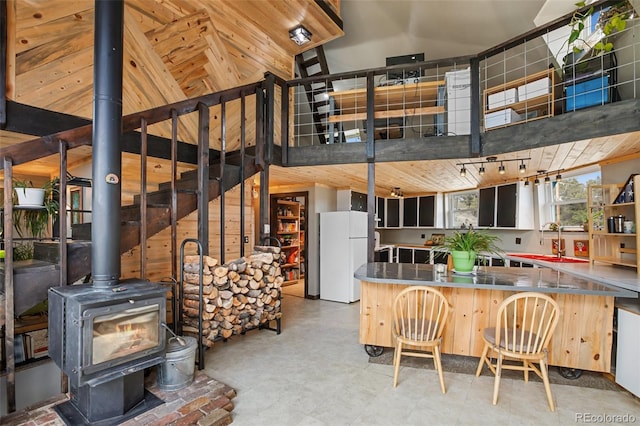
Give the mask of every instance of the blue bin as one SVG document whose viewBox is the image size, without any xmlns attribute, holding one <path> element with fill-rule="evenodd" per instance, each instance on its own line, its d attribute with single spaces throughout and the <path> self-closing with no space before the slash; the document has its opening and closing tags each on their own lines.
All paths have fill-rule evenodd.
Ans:
<svg viewBox="0 0 640 426">
<path fill-rule="evenodd" d="M 566 86 L 566 107 L 565 111 L 574 111 L 578 109 L 586 108 L 591 106 L 600 105 L 610 102 L 610 96 L 609 75 L 603 75 L 603 76 L 595 78 L 572 85 Z"/>
</svg>

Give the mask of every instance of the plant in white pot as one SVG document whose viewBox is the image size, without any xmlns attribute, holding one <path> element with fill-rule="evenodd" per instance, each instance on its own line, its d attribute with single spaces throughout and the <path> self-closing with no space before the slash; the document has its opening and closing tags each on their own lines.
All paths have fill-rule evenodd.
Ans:
<svg viewBox="0 0 640 426">
<path fill-rule="evenodd" d="M 18 180 L 14 181 L 14 191 L 16 195 L 14 200 L 16 205 L 13 212 L 14 225 L 17 233 L 20 237 L 30 236 L 36 238 L 42 238 L 48 227 L 49 222 L 49 218 L 57 214 L 59 208 L 58 195 L 58 186 L 59 178 L 55 178 L 45 182 L 40 188 L 34 188 L 31 181 L 23 180 Z M 32 192 L 38 193 L 37 198 L 29 198 Z"/>
<path fill-rule="evenodd" d="M 462 232 L 458 231 L 454 231 L 452 235 L 446 236 L 443 245 L 438 247 L 445 250 L 452 256 L 453 266 L 456 272 L 472 272 L 474 267 L 478 253 L 489 254 L 495 254 L 501 257 L 503 252 L 496 244 L 500 239 L 498 236 L 471 229 Z"/>
</svg>

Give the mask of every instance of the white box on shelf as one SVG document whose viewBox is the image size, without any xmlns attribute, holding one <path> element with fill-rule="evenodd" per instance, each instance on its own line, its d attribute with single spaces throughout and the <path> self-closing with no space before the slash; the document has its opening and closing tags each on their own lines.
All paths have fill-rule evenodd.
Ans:
<svg viewBox="0 0 640 426">
<path fill-rule="evenodd" d="M 518 102 L 518 94 L 516 88 L 511 88 L 500 92 L 488 95 L 488 109 L 492 109 L 509 105 Z"/>
<path fill-rule="evenodd" d="M 507 108 L 507 109 L 485 114 L 485 129 L 487 129 L 517 122 L 522 120 L 521 114 L 516 113 L 512 108 Z"/>
<path fill-rule="evenodd" d="M 522 101 L 544 95 L 551 93 L 550 88 L 551 82 L 550 78 L 546 77 L 526 84 L 518 87 L 517 92 L 518 99 Z"/>
</svg>

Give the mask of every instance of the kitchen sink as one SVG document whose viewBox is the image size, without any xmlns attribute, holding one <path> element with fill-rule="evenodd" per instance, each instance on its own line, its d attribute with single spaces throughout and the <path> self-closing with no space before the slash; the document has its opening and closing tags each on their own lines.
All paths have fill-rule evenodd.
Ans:
<svg viewBox="0 0 640 426">
<path fill-rule="evenodd" d="M 540 260 L 548 262 L 559 263 L 589 263 L 590 260 L 567 257 L 563 257 L 559 258 L 555 255 L 530 254 L 524 254 L 518 253 L 516 254 L 509 254 L 510 258 L 511 257 L 536 260 Z"/>
</svg>

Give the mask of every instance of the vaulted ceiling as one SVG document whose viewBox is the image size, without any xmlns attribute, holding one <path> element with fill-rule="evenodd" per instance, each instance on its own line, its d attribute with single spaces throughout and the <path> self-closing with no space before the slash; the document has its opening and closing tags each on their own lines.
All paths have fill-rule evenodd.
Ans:
<svg viewBox="0 0 640 426">
<path fill-rule="evenodd" d="M 516 36 L 553 18 L 548 12 L 553 7 L 563 9 L 555 12 L 557 16 L 573 9 L 574 0 L 462 0 L 376 1 L 342 0 L 340 15 L 344 22 L 344 32 L 322 12 L 314 1 L 300 0 L 125 0 L 125 42 L 123 110 L 126 114 L 261 80 L 266 70 L 286 79 L 293 78 L 294 56 L 303 50 L 288 39 L 288 30 L 300 22 L 312 31 L 314 44 L 324 44 L 330 72 L 336 72 L 383 66 L 385 57 L 424 51 L 428 60 L 475 53 Z M 9 0 L 9 48 L 8 97 L 18 102 L 88 118 L 92 116 L 93 44 L 93 0 Z M 472 167 L 466 177 L 460 177 L 455 163 L 468 159 L 458 159 L 376 164 L 376 191 L 383 195 L 393 186 L 401 186 L 406 194 L 456 190 L 500 182 L 504 177 L 490 171 L 481 178 Z M 640 152 L 640 135 L 633 133 L 511 153 L 502 158 L 530 157 L 529 170 L 569 169 L 610 159 L 636 155 Z M 366 165 L 341 165 L 316 167 L 272 168 L 269 181 L 275 185 L 316 183 L 366 192 Z M 15 172 L 46 175 L 57 173 L 57 158 L 31 162 Z M 180 119 L 179 139 L 186 141 L 196 141 L 195 117 Z M 91 149 L 84 147 L 69 152 L 69 166 L 89 162 Z M 26 140 L 33 136 L 1 131 L 0 147 Z M 157 161 L 150 184 L 166 180 L 169 169 L 167 162 Z M 148 129 L 152 133 L 170 137 L 170 129 L 162 124 Z M 124 155 L 126 163 L 136 165 L 135 155 Z M 213 120 L 212 133 L 219 123 Z"/>
</svg>

